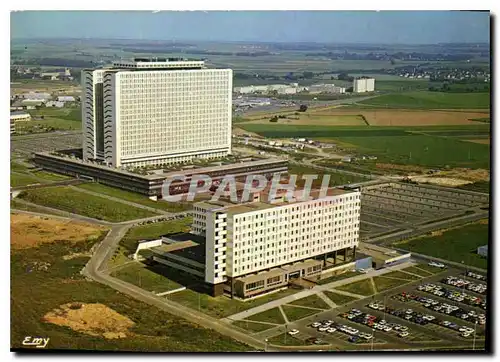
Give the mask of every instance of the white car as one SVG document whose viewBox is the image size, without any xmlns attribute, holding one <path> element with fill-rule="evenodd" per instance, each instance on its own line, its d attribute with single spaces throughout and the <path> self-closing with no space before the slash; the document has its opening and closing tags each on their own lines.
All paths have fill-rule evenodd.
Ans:
<svg viewBox="0 0 500 362">
<path fill-rule="evenodd" d="M 399 332 L 398 336 L 403 338 L 408 336 L 409 334 L 409 333 L 405 331 L 400 333 Z"/>
<path fill-rule="evenodd" d="M 316 328 L 322 325 L 321 324 L 320 322 L 314 322 L 314 324 L 313 322 L 311 326 L 314 328 Z"/>
<path fill-rule="evenodd" d="M 330 328 L 326 326 L 322 326 L 318 328 L 318 331 L 323 332 L 327 331 L 327 330 Z"/>
<path fill-rule="evenodd" d="M 292 336 L 298 334 L 299 332 L 299 330 L 295 329 L 293 329 L 289 331 L 288 334 Z"/>
<path fill-rule="evenodd" d="M 327 332 L 330 333 L 334 333 L 337 329 L 333 327 L 331 327 L 327 329 Z"/>
</svg>

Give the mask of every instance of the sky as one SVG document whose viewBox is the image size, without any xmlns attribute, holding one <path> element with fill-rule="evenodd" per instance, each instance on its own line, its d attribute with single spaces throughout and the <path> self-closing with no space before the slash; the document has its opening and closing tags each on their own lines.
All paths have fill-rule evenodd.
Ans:
<svg viewBox="0 0 500 362">
<path fill-rule="evenodd" d="M 430 44 L 452 42 L 489 42 L 490 35 L 489 12 L 431 11 L 236 11 L 186 11 L 182 12 L 166 11 L 156 12 L 128 11 L 24 11 L 11 13 L 11 38 L 84 38 L 170 40 L 296 42 L 406 44 Z"/>
</svg>

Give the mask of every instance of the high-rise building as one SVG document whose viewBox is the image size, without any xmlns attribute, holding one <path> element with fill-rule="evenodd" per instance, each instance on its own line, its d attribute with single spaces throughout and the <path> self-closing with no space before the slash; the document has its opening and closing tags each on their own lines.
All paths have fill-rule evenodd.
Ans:
<svg viewBox="0 0 500 362">
<path fill-rule="evenodd" d="M 242 204 L 236 204 L 221 200 L 195 203 L 193 213 L 193 222 L 191 230 L 193 244 L 189 244 L 185 250 L 167 251 L 172 246 L 152 248 L 154 261 L 203 277 L 214 295 L 221 295 L 224 291 L 242 297 L 248 297 L 280 287 L 287 286 L 293 278 L 317 276 L 325 269 L 335 266 L 339 255 L 343 262 L 354 259 L 356 248 L 359 242 L 360 208 L 360 192 L 353 190 L 330 189 L 325 196 L 319 195 L 319 190 L 313 191 L 306 201 L 290 201 L 275 199 L 271 202 L 254 197 L 254 201 Z"/>
<path fill-rule="evenodd" d="M 189 161 L 193 158 L 215 158 L 231 154 L 232 81 L 232 69 L 206 69 L 203 61 L 161 58 L 114 62 L 112 67 L 103 69 L 90 69 L 82 71 L 82 84 L 84 91 L 82 103 L 83 137 L 83 159 L 102 161 L 113 167 L 140 166 Z"/>
<path fill-rule="evenodd" d="M 353 81 L 353 91 L 354 93 L 373 92 L 375 89 L 375 79 L 373 78 L 362 77 L 360 78 L 355 78 Z"/>
</svg>

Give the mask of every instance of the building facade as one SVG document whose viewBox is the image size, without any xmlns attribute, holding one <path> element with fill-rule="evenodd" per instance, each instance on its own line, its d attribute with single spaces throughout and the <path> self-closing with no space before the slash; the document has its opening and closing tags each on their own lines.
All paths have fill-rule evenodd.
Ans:
<svg viewBox="0 0 500 362">
<path fill-rule="evenodd" d="M 292 280 L 319 275 L 326 266 L 327 259 L 336 259 L 337 254 L 342 254 L 345 262 L 348 256 L 353 260 L 359 241 L 360 205 L 360 192 L 332 189 L 323 197 L 311 197 L 306 201 L 289 202 L 281 201 L 269 203 L 259 200 L 242 204 L 235 204 L 224 201 L 213 201 L 201 202 L 194 205 L 191 233 L 204 239 L 204 281 L 210 285 L 214 295 L 219 295 L 224 292 L 244 298 L 260 294 L 279 287 L 287 286 Z M 188 259 L 178 259 L 182 267 L 189 264 Z M 165 254 L 165 259 L 157 255 L 154 260 L 161 262 L 170 256 Z M 171 258 L 169 266 L 176 267 Z M 193 274 L 201 272 L 198 267 Z"/>
<path fill-rule="evenodd" d="M 83 70 L 82 81 L 85 92 L 82 108 L 82 117 L 84 121 L 84 159 L 96 159 L 114 167 L 155 165 L 190 161 L 194 158 L 214 158 L 223 157 L 231 153 L 232 83 L 232 71 L 228 69 L 206 69 L 202 61 L 169 60 L 163 59 L 152 61 L 145 59 L 137 59 L 132 62 L 116 62 L 112 68 L 99 70 Z"/>
<path fill-rule="evenodd" d="M 355 78 L 353 81 L 353 92 L 356 93 L 373 92 L 375 89 L 375 79 L 373 78 Z"/>
</svg>

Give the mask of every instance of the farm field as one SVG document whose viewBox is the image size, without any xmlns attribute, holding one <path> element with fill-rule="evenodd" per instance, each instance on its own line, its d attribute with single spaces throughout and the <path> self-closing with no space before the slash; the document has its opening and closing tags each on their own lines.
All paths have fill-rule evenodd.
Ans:
<svg viewBox="0 0 500 362">
<path fill-rule="evenodd" d="M 479 111 L 445 110 L 408 110 L 382 109 L 378 110 L 337 106 L 327 107 L 310 108 L 304 113 L 295 110 L 279 112 L 255 113 L 245 115 L 245 119 L 240 119 L 238 123 L 253 124 L 272 124 L 269 120 L 274 116 L 285 116 L 288 118 L 280 118 L 275 124 L 298 125 L 348 126 L 425 126 L 468 125 L 476 125 L 479 123 L 473 119 L 489 116 L 489 110 Z"/>
<path fill-rule="evenodd" d="M 146 210 L 137 208 L 121 203 L 90 195 L 79 192 L 67 187 L 52 187 L 48 188 L 23 191 L 18 197 L 22 199 L 39 205 L 46 206 L 90 217 L 115 222 L 120 222 L 129 220 L 149 217 L 158 215 Z"/>
<path fill-rule="evenodd" d="M 22 173 L 11 173 L 10 176 L 10 186 L 13 187 L 17 187 L 24 186 L 32 184 L 36 184 L 40 183 L 40 180 L 31 175 Z"/>
<path fill-rule="evenodd" d="M 481 125 L 465 126 L 394 127 L 341 127 L 299 126 L 240 124 L 243 129 L 271 138 L 313 138 L 337 143 L 343 147 L 359 153 L 373 155 L 378 157 L 377 162 L 434 167 L 443 167 L 447 165 L 451 167 L 464 167 L 489 169 L 490 161 L 490 146 L 465 141 L 460 137 L 452 137 L 457 135 L 469 137 L 478 134 L 489 135 L 489 127 Z"/>
<path fill-rule="evenodd" d="M 420 92 L 411 92 L 399 94 L 396 93 L 384 95 L 359 102 L 358 105 L 388 108 L 401 108 L 399 109 L 410 108 L 437 109 L 490 109 L 490 93 L 456 93 L 438 92 L 422 91 Z"/>
<path fill-rule="evenodd" d="M 486 269 L 488 264 L 486 259 L 478 255 L 476 251 L 479 246 L 487 245 L 489 241 L 489 223 L 485 220 L 480 222 L 471 224 L 441 232 L 439 235 L 422 237 L 401 242 L 395 242 L 392 246 L 413 252 L 435 257 L 460 263 L 463 261 L 465 265 L 475 266 L 481 268 Z"/>
<path fill-rule="evenodd" d="M 11 311 L 10 348 L 23 348 L 22 343 L 28 331 L 51 339 L 47 349 L 162 352 L 202 352 L 247 351 L 251 348 L 219 334 L 213 330 L 205 329 L 164 311 L 136 300 L 100 284 L 87 280 L 79 273 L 88 261 L 88 256 L 65 257 L 78 251 L 84 255 L 89 254 L 89 250 L 98 240 L 88 240 L 86 233 L 78 234 L 79 229 L 75 230 L 68 227 L 65 236 L 77 235 L 71 241 L 61 240 L 61 235 L 53 228 L 45 229 L 43 237 L 54 241 L 28 245 L 24 240 L 19 240 L 17 233 L 12 236 L 12 245 L 24 245 L 22 249 L 11 248 L 10 282 L 11 288 L 10 307 Z M 83 304 L 90 309 L 87 313 L 81 308 L 81 319 L 67 327 L 60 323 L 49 323 L 43 316 L 54 322 L 49 313 L 69 303 Z M 131 321 L 125 330 L 120 328 L 120 338 L 111 339 L 105 338 L 117 335 L 118 326 L 109 320 L 127 319 Z M 40 223 L 36 221 L 27 227 L 31 229 Z M 69 323 L 69 313 L 63 319 Z M 24 230 L 21 236 L 27 235 Z M 41 266 L 48 267 L 45 271 Z"/>
</svg>

